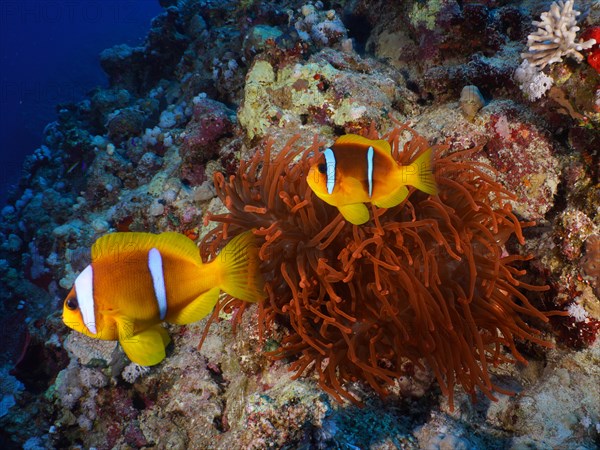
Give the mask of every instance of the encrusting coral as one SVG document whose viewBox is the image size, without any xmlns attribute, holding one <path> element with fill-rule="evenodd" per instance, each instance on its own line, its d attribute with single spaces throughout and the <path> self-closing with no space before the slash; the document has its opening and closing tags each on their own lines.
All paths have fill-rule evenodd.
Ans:
<svg viewBox="0 0 600 450">
<path fill-rule="evenodd" d="M 318 372 L 320 386 L 340 402 L 343 398 L 360 403 L 344 383 L 362 379 L 381 395 L 414 364 L 421 367 L 424 361 L 433 371 L 452 409 L 454 384 L 459 384 L 475 399 L 476 387 L 493 400 L 493 391 L 507 392 L 492 382 L 487 365 L 510 361 L 527 362 L 514 345 L 516 340 L 528 340 L 547 347 L 552 345 L 539 337 L 539 331 L 524 321 L 521 315 L 547 322 L 547 315 L 534 307 L 520 290 L 543 291 L 547 286 L 532 286 L 517 279 L 525 273 L 514 266 L 529 257 L 507 253 L 504 244 L 512 234 L 523 244 L 522 227 L 532 223 L 520 223 L 506 201 L 512 196 L 486 173 L 489 167 L 466 158 L 478 149 L 447 154 L 449 146 L 434 146 L 438 196 L 432 197 L 413 189 L 404 203 L 388 210 L 372 207 L 372 219 L 361 227 L 346 223 L 336 209 L 313 196 L 305 178 L 321 144 L 316 140 L 307 148 L 298 147 L 295 137 L 271 162 L 272 144 L 268 142 L 263 153 L 257 152 L 248 162 L 242 161 L 237 174 L 227 179 L 220 173 L 215 174 L 215 186 L 229 213 L 207 217 L 221 223 L 204 238 L 200 249 L 207 259 L 231 237 L 251 228 L 259 239 L 262 264 L 268 298 L 259 304 L 259 326 L 262 337 L 275 321 L 286 324 L 290 330 L 278 349 L 268 354 L 273 358 L 295 357 L 291 367 L 298 377 L 312 369 Z M 402 165 L 410 163 L 430 145 L 407 126 L 399 126 L 384 137 L 392 144 L 394 158 Z M 227 298 L 214 310 L 213 321 L 221 308 L 239 307 L 238 315 L 247 305 Z M 513 358 L 503 353 L 502 347 L 508 347 Z M 373 126 L 368 137 L 378 138 Z M 401 145 L 408 132 L 413 137 Z"/>
</svg>

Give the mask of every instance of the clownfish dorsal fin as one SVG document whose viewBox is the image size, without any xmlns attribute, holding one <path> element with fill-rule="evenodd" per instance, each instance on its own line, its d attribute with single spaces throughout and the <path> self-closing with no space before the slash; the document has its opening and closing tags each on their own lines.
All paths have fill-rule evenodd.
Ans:
<svg viewBox="0 0 600 450">
<path fill-rule="evenodd" d="M 151 366 L 160 363 L 166 356 L 165 348 L 170 342 L 170 338 L 166 330 L 159 324 L 153 326 L 133 335 L 133 325 L 131 322 L 121 318 L 117 322 L 119 334 L 119 341 L 124 351 L 131 361 L 143 366 Z"/>
<path fill-rule="evenodd" d="M 372 146 L 375 150 L 387 155 L 391 155 L 391 148 L 389 142 L 385 140 L 372 140 L 359 135 L 353 134 L 348 134 L 340 137 L 336 140 L 335 145 L 342 145 L 340 144 L 348 145 L 352 144 L 361 146 L 368 147 Z"/>
<path fill-rule="evenodd" d="M 138 232 L 118 232 L 105 235 L 98 239 L 92 247 L 91 252 L 92 261 L 106 257 L 110 257 L 122 260 L 135 255 L 138 251 L 145 258 L 148 251 L 152 248 L 156 248 L 163 254 L 171 254 L 181 259 L 190 261 L 195 264 L 201 263 L 199 251 L 195 243 L 184 235 L 173 232 L 166 232 L 161 234 L 157 234 Z"/>
</svg>

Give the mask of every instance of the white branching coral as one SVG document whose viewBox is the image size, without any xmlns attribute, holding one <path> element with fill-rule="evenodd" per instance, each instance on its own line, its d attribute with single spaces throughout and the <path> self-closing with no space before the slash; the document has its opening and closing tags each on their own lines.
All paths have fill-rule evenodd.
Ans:
<svg viewBox="0 0 600 450">
<path fill-rule="evenodd" d="M 563 57 L 569 56 L 574 58 L 579 62 L 583 61 L 583 56 L 580 52 L 591 47 L 597 42 L 593 39 L 576 42 L 576 35 L 580 28 L 576 24 L 580 12 L 573 9 L 575 0 L 567 0 L 552 3 L 549 11 L 542 13 L 539 21 L 534 21 L 533 24 L 539 28 L 528 36 L 528 43 L 529 51 L 520 55 L 533 66 L 539 66 L 541 70 L 548 65 L 562 61 Z"/>
<path fill-rule="evenodd" d="M 528 52 L 522 53 L 523 62 L 515 71 L 514 78 L 520 88 L 531 101 L 541 98 L 553 85 L 554 80 L 542 71 L 546 66 L 562 61 L 563 57 L 569 56 L 581 62 L 584 58 L 580 51 L 591 48 L 596 43 L 595 39 L 590 39 L 584 42 L 580 40 L 576 41 L 576 35 L 580 28 L 576 24 L 580 12 L 574 9 L 574 0 L 553 2 L 549 11 L 541 14 L 540 21 L 532 22 L 538 29 L 528 36 Z"/>
</svg>

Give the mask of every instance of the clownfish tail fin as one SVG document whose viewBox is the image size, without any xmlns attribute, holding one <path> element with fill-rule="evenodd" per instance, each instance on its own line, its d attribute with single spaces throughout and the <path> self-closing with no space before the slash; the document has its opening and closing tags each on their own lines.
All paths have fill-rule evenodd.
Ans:
<svg viewBox="0 0 600 450">
<path fill-rule="evenodd" d="M 257 245 L 252 231 L 248 231 L 237 236 L 226 245 L 219 254 L 215 261 L 221 270 L 221 289 L 228 294 L 241 300 L 249 302 L 255 302 L 259 301 L 265 297 L 263 279 L 259 269 L 260 261 L 258 254 L 259 249 Z"/>
<path fill-rule="evenodd" d="M 407 172 L 409 177 L 409 181 L 407 184 L 411 185 L 424 192 L 431 195 L 438 195 L 438 190 L 432 168 L 432 150 L 428 149 L 411 164 L 407 168 Z"/>
</svg>

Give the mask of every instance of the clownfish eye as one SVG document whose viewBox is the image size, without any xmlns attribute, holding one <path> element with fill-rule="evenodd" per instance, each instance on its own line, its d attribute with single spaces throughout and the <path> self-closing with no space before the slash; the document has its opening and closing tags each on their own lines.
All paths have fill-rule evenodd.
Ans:
<svg viewBox="0 0 600 450">
<path fill-rule="evenodd" d="M 325 163 L 322 163 L 318 165 L 318 171 L 323 174 L 325 174 L 327 170 L 327 167 Z"/>
<path fill-rule="evenodd" d="M 77 297 L 70 297 L 66 299 L 65 303 L 66 307 L 70 310 L 76 310 L 78 307 Z"/>
</svg>

